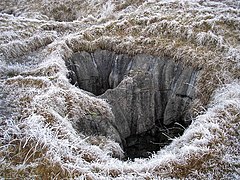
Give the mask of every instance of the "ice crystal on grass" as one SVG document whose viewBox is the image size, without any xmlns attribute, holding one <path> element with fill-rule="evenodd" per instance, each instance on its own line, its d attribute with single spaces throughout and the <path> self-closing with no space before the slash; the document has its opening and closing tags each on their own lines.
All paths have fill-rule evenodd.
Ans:
<svg viewBox="0 0 240 180">
<path fill-rule="evenodd" d="M 98 179 L 156 179 L 160 178 L 191 179 L 239 179 L 240 148 L 239 141 L 240 84 L 239 80 L 240 56 L 239 36 L 240 32 L 239 4 L 238 0 L 200 1 L 187 0 L 141 1 L 122 0 L 118 1 L 96 0 L 86 1 L 75 0 L 57 1 L 53 0 L 45 1 L 9 1 L 2 0 L 0 4 L 0 111 L 0 176 L 6 179 L 15 178 L 24 179 L 28 178 L 33 179 L 69 179 L 73 178 Z M 132 161 L 122 161 L 113 157 L 121 157 L 123 152 L 118 143 L 114 142 L 110 137 L 96 136 L 88 137 L 77 131 L 74 125 L 78 119 L 84 117 L 92 110 L 99 112 L 106 117 L 113 116 L 109 104 L 105 101 L 89 95 L 69 83 L 67 77 L 68 72 L 65 62 L 75 52 L 83 50 L 91 52 L 97 49 L 104 49 L 131 55 L 143 53 L 159 56 L 169 56 L 186 66 L 191 66 L 201 70 L 196 87 L 197 94 L 192 106 L 192 112 L 193 122 L 185 131 L 183 135 L 173 140 L 171 144 L 146 159 L 136 159 Z"/>
<path fill-rule="evenodd" d="M 107 18 L 109 16 L 113 15 L 113 13 L 115 9 L 115 5 L 114 4 L 113 5 L 111 1 L 107 1 L 105 5 L 104 3 L 101 14 L 101 18 Z"/>
</svg>

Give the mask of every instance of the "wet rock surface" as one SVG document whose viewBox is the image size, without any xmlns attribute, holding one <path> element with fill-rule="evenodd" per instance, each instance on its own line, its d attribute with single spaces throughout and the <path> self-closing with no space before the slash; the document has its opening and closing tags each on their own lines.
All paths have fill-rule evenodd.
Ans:
<svg viewBox="0 0 240 180">
<path fill-rule="evenodd" d="M 148 157 L 150 153 L 157 151 L 162 147 L 170 142 L 169 137 L 175 137 L 181 135 L 189 123 L 188 114 L 188 109 L 191 102 L 194 98 L 194 86 L 197 74 L 197 71 L 190 67 L 184 67 L 180 64 L 175 63 L 169 57 L 155 57 L 150 55 L 142 54 L 132 56 L 125 54 L 117 54 L 113 52 L 105 50 L 97 50 L 91 53 L 87 52 L 79 52 L 74 54 L 72 58 L 66 61 L 67 66 L 70 71 L 69 77 L 72 83 L 82 89 L 90 92 L 102 99 L 106 99 L 111 106 L 112 110 L 114 116 L 109 120 L 111 125 L 106 126 L 100 123 L 106 123 L 105 119 L 98 116 L 98 120 L 94 121 L 94 117 L 88 124 L 84 118 L 79 120 L 79 126 L 86 124 L 83 128 L 87 132 L 94 133 L 92 127 L 101 127 L 101 131 L 95 133 L 113 137 L 120 137 L 121 140 L 117 139 L 121 144 L 124 149 L 126 156 L 130 158 L 141 157 Z M 108 134 L 108 132 L 117 133 L 117 135 Z M 110 131 L 108 129 L 115 129 Z"/>
</svg>

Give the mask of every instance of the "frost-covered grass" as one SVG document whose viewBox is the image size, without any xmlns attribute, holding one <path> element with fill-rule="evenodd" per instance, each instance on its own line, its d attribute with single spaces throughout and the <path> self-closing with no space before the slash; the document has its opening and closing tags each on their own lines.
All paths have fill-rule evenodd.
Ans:
<svg viewBox="0 0 240 180">
<path fill-rule="evenodd" d="M 159 178 L 196 179 L 239 179 L 240 149 L 239 143 L 240 99 L 240 55 L 240 21 L 239 17 L 240 5 L 237 0 L 225 1 L 162 0 L 137 1 L 127 0 L 97 1 L 93 0 L 85 1 L 76 0 L 57 1 L 51 0 L 45 1 L 4 1 L 0 2 L 1 11 L 12 15 L 0 13 L 0 98 L 0 176 L 7 179 L 11 178 L 26 179 L 64 179 L 69 178 L 104 179 L 108 178 L 125 179 L 155 179 Z M 201 71 L 195 88 L 197 94 L 191 109 L 193 121 L 181 137 L 174 139 L 172 143 L 147 159 L 135 159 L 135 161 L 122 161 L 113 157 L 122 157 L 122 151 L 118 144 L 108 137 L 98 136 L 88 137 L 77 131 L 75 123 L 78 119 L 90 114 L 100 114 L 109 120 L 113 115 L 107 102 L 89 95 L 70 84 L 67 78 L 68 73 L 65 63 L 72 53 L 82 50 L 92 51 L 99 48 L 128 54 L 146 53 L 159 56 L 169 56 L 187 66 L 192 66 Z"/>
</svg>

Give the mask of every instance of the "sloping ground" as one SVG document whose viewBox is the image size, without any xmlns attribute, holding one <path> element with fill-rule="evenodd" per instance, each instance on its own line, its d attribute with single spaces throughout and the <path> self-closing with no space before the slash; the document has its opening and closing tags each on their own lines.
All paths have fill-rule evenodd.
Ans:
<svg viewBox="0 0 240 180">
<path fill-rule="evenodd" d="M 0 28 L 0 71 L 1 75 L 0 104 L 0 173 L 2 178 L 29 178 L 52 179 L 75 178 L 98 179 L 114 178 L 119 179 L 179 178 L 214 179 L 239 179 L 240 150 L 239 146 L 240 96 L 240 55 L 240 5 L 237 0 L 225 1 L 177 1 L 173 0 L 159 1 L 85 1 L 36 1 L 1 1 Z M 195 88 L 197 96 L 192 105 L 193 122 L 181 137 L 174 139 L 171 144 L 147 159 L 135 159 L 135 161 L 122 161 L 112 157 L 121 157 L 123 152 L 117 143 L 105 137 L 87 137 L 73 129 L 73 123 L 78 119 L 85 116 L 99 114 L 107 120 L 113 116 L 110 106 L 107 102 L 92 96 L 70 84 L 67 78 L 68 71 L 65 63 L 74 53 L 83 50 L 92 52 L 97 49 L 104 49 L 122 53 L 135 54 L 144 53 L 159 56 L 168 56 L 185 65 L 194 67 L 202 71 Z"/>
</svg>

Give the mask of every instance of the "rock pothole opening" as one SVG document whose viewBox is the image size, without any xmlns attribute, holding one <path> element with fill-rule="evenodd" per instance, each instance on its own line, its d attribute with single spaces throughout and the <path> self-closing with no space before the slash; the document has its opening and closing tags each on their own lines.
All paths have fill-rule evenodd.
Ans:
<svg viewBox="0 0 240 180">
<path fill-rule="evenodd" d="M 175 62 L 170 57 L 158 57 L 142 54 L 132 56 L 125 54 L 118 54 L 114 52 L 105 50 L 97 50 L 93 52 L 88 52 L 82 51 L 75 54 L 65 62 L 70 71 L 69 76 L 71 83 L 86 91 L 90 92 L 102 99 L 106 99 L 112 109 L 113 117 L 109 119 L 109 122 L 98 120 L 102 118 L 98 116 L 96 122 L 92 116 L 91 123 L 86 123 L 84 118 L 79 119 L 80 130 L 89 129 L 94 125 L 97 132 L 91 129 L 91 133 L 114 137 L 120 137 L 118 141 L 123 148 L 126 158 L 134 159 L 140 157 L 148 157 L 170 143 L 172 138 L 181 136 L 185 129 L 190 123 L 190 119 L 189 108 L 194 98 L 194 86 L 198 72 L 193 67 L 187 67 Z M 109 129 L 115 129 L 110 132 Z"/>
</svg>

